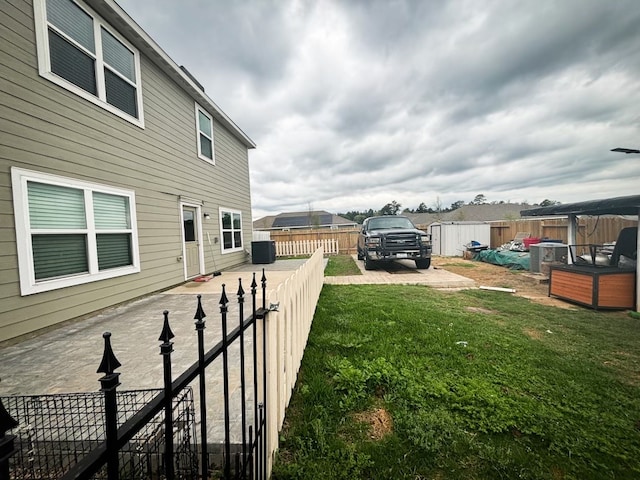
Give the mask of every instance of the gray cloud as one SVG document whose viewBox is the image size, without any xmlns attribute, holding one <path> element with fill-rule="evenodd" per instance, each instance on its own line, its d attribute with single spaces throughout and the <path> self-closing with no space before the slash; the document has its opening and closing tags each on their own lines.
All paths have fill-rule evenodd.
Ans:
<svg viewBox="0 0 640 480">
<path fill-rule="evenodd" d="M 120 0 L 124 9 L 180 64 L 185 64 L 228 115 L 258 143 L 258 149 L 250 153 L 254 217 L 292 210 L 306 210 L 309 205 L 335 212 L 380 207 L 394 199 L 406 207 L 471 200 L 480 192 L 490 200 L 538 202 L 546 198 L 564 202 L 636 194 L 640 177 L 640 158 L 608 152 L 615 146 L 638 147 L 640 116 L 640 32 L 640 3 L 634 0 L 575 0 L 530 2 L 453 0 L 443 2 L 405 1 L 223 1 Z"/>
</svg>

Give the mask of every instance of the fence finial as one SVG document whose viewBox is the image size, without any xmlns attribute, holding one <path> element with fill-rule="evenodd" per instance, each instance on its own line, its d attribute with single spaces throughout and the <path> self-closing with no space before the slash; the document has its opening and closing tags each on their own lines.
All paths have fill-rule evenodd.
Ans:
<svg viewBox="0 0 640 480">
<path fill-rule="evenodd" d="M 255 294 L 255 291 L 257 287 L 256 276 L 255 272 L 253 272 L 253 279 L 251 285 L 250 285 L 252 290 L 252 294 Z"/>
<path fill-rule="evenodd" d="M 229 302 L 228 298 L 226 294 L 226 288 L 225 284 L 222 284 L 222 294 L 219 303 L 222 306 L 226 306 Z"/>
<path fill-rule="evenodd" d="M 237 293 L 238 298 L 238 302 L 241 303 L 244 301 L 244 296 L 245 292 L 242 286 L 242 280 L 243 279 L 239 278 L 239 287 Z"/>
<path fill-rule="evenodd" d="M 121 363 L 117 359 L 112 349 L 110 338 L 112 334 L 109 332 L 103 333 L 104 343 L 104 350 L 102 360 L 98 369 L 96 373 L 104 373 L 105 375 L 109 375 L 113 374 L 115 370 L 121 366 Z"/>
<path fill-rule="evenodd" d="M 163 341 L 164 343 L 168 343 L 175 336 L 170 328 L 168 316 L 169 316 L 169 313 L 166 309 L 163 313 L 164 319 L 163 329 L 158 340 L 159 341 Z"/>
<path fill-rule="evenodd" d="M 195 320 L 198 320 L 198 322 L 202 322 L 206 315 L 203 309 L 201 301 L 201 294 L 197 295 L 197 310 L 194 317 Z"/>
</svg>

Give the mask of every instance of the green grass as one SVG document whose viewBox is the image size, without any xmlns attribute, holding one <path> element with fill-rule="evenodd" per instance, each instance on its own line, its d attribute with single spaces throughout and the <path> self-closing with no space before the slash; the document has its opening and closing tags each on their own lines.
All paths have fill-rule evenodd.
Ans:
<svg viewBox="0 0 640 480">
<path fill-rule="evenodd" d="M 352 256 L 348 255 L 333 255 L 328 257 L 328 262 L 324 272 L 325 276 L 339 276 L 362 275 L 362 273 L 356 264 Z"/>
<path fill-rule="evenodd" d="M 640 323 L 623 312 L 597 312 L 585 309 L 567 310 L 535 304 L 518 297 L 480 290 L 446 293 L 419 286 L 324 286 L 294 393 L 288 408 L 273 479 L 640 479 Z M 383 409 L 390 414 L 394 425 L 385 437 L 372 439 L 369 425 L 358 414 Z"/>
</svg>

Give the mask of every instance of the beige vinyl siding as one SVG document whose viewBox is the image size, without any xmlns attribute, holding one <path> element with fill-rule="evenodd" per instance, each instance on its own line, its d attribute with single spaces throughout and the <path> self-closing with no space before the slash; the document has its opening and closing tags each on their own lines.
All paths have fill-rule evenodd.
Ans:
<svg viewBox="0 0 640 480">
<path fill-rule="evenodd" d="M 195 128 L 195 101 L 141 53 L 141 68 L 145 129 L 140 128 L 38 76 L 32 6 L 30 1 L 9 0 L 0 15 L 0 118 L 0 341 L 77 317 L 184 282 L 183 264 L 177 260 L 182 254 L 180 214 L 180 197 L 202 201 L 202 211 L 211 214 L 211 220 L 203 220 L 205 271 L 224 269 L 247 260 L 244 252 L 222 255 L 219 242 L 213 245 L 215 268 L 206 234 L 219 238 L 218 206 L 242 211 L 244 247 L 249 250 L 251 239 L 251 208 L 247 149 L 233 134 L 214 121 L 215 166 L 198 158 Z M 139 273 L 26 296 L 20 294 L 10 175 L 11 166 L 135 191 L 141 269 Z M 163 308 L 158 305 L 159 316 Z"/>
</svg>

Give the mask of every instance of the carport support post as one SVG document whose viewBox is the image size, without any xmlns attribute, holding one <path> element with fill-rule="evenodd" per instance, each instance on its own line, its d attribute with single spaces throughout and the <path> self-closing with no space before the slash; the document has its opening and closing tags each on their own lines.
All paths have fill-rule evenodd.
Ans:
<svg viewBox="0 0 640 480">
<path fill-rule="evenodd" d="M 570 213 L 568 216 L 568 226 L 567 230 L 568 240 L 568 245 L 576 245 L 577 243 L 578 219 L 575 214 Z M 567 257 L 567 263 L 572 265 L 572 256 L 570 253 Z"/>
<path fill-rule="evenodd" d="M 636 267 L 636 312 L 640 311 L 640 268 Z M 640 249 L 640 207 L 637 212 L 638 218 L 638 223 L 637 228 L 638 230 L 636 252 Z"/>
</svg>

